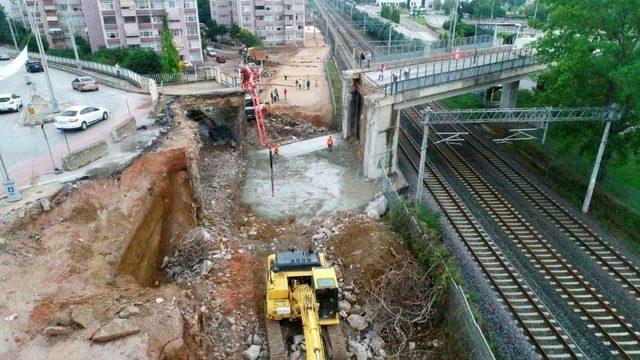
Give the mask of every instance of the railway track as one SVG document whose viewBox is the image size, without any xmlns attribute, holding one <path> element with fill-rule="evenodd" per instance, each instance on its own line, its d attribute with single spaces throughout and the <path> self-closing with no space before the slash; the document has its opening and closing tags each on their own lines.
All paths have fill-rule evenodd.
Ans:
<svg viewBox="0 0 640 360">
<path fill-rule="evenodd" d="M 455 175 L 465 187 L 525 255 L 551 285 L 555 286 L 560 295 L 573 309 L 601 341 L 604 345 L 609 346 L 612 355 L 627 359 L 640 358 L 640 336 L 624 318 L 589 284 L 577 270 L 553 248 L 545 238 L 541 235 L 456 151 L 446 143 L 434 143 L 440 139 L 437 134 L 433 134 L 434 151 L 438 153 L 442 161 Z M 414 107 L 404 111 L 407 121 L 403 121 L 421 134 L 420 115 Z"/>
<path fill-rule="evenodd" d="M 492 286 L 499 299 L 514 316 L 538 353 L 545 359 L 569 359 L 584 358 L 583 354 L 545 307 L 535 294 L 513 267 L 504 254 L 480 225 L 460 199 L 452 190 L 438 171 L 428 162 L 425 167 L 429 175 L 425 177 L 424 184 L 465 246 Z M 399 148 L 405 154 L 416 171 L 419 166 L 420 152 L 419 147 L 402 127 L 399 142 Z"/>
<path fill-rule="evenodd" d="M 374 57 L 376 53 L 374 46 L 368 45 L 368 39 L 346 21 L 348 20 L 338 11 L 330 5 L 321 0 L 317 1 L 318 8 L 326 22 L 330 32 L 332 32 L 339 40 L 343 45 L 344 49 L 347 53 L 349 59 L 353 59 L 354 62 L 353 67 L 360 67 L 355 62 L 355 56 L 362 52 L 371 52 Z"/>
<path fill-rule="evenodd" d="M 522 174 L 508 161 L 494 149 L 483 141 L 466 126 L 462 124 L 450 124 L 455 131 L 469 132 L 464 136 L 467 143 L 478 154 L 512 187 L 548 219 L 589 256 L 616 281 L 638 301 L 640 301 L 640 269 L 632 263 L 624 256 L 565 208 L 548 195 L 539 187 Z M 429 105 L 435 109 L 444 109 L 439 103 L 433 103 Z"/>
</svg>

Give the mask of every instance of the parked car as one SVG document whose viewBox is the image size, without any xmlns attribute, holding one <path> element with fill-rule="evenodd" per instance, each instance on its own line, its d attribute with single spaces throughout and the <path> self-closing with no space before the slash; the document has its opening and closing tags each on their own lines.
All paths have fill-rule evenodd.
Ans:
<svg viewBox="0 0 640 360">
<path fill-rule="evenodd" d="M 11 59 L 10 55 L 8 53 L 4 52 L 0 52 L 0 61 L 6 61 Z"/>
<path fill-rule="evenodd" d="M 25 64 L 26 70 L 31 73 L 36 72 L 43 72 L 44 70 L 43 66 L 39 60 L 28 60 Z"/>
<path fill-rule="evenodd" d="M 19 95 L 13 94 L 0 94 L 0 111 L 12 111 L 17 112 L 23 105 L 23 101 Z"/>
<path fill-rule="evenodd" d="M 217 56 L 216 57 L 216 62 L 219 63 L 226 63 L 226 59 L 223 56 L 219 55 Z"/>
<path fill-rule="evenodd" d="M 99 121 L 108 119 L 109 115 L 108 111 L 104 107 L 82 106 L 74 106 L 69 108 L 68 108 L 62 112 L 55 118 L 55 127 L 60 130 L 81 129 L 86 130 L 88 126 Z"/>
<path fill-rule="evenodd" d="M 96 92 L 99 88 L 99 84 L 94 78 L 87 76 L 86 77 L 82 77 L 76 78 L 73 80 L 71 84 L 74 90 L 77 90 L 81 92 L 86 91 L 92 90 L 96 90 Z"/>
<path fill-rule="evenodd" d="M 216 57 L 217 55 L 217 54 L 214 48 L 210 46 L 205 49 L 205 53 L 210 57 Z"/>
</svg>

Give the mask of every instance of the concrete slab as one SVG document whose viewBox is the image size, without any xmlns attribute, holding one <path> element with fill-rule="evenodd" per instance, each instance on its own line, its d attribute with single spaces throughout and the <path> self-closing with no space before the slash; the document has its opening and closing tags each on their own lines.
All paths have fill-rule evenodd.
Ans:
<svg viewBox="0 0 640 360">
<path fill-rule="evenodd" d="M 5 197 L 0 197 L 0 219 L 7 219 L 8 214 L 24 207 L 41 199 L 48 199 L 54 197 L 63 188 L 63 184 L 58 182 L 53 183 L 39 184 L 40 185 L 33 186 L 21 191 L 22 199 L 16 202 L 8 202 Z"/>
<path fill-rule="evenodd" d="M 281 157 L 274 159 L 274 174 L 275 196 L 271 197 L 271 189 L 268 152 L 260 151 L 250 154 L 246 179 L 242 189 L 241 201 L 262 217 L 275 220 L 294 218 L 303 223 L 309 223 L 316 217 L 332 216 L 341 211 L 361 211 L 379 190 L 375 182 L 365 180 L 361 173 L 361 169 L 349 143 L 339 140 L 334 134 L 335 146 L 332 151 L 326 150 L 326 136 L 287 145 L 281 147 Z"/>
</svg>

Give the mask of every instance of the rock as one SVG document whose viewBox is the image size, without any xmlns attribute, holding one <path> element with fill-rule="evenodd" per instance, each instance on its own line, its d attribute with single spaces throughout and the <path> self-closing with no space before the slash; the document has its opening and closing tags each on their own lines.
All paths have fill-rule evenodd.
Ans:
<svg viewBox="0 0 640 360">
<path fill-rule="evenodd" d="M 388 204 L 386 197 L 382 193 L 378 193 L 375 199 L 368 204 L 364 212 L 372 219 L 379 220 L 380 218 L 386 211 Z"/>
<path fill-rule="evenodd" d="M 39 200 L 42 206 L 43 211 L 49 211 L 52 207 L 52 205 L 49 199 L 47 198 L 43 198 Z"/>
<path fill-rule="evenodd" d="M 260 359 L 269 359 L 269 352 L 266 350 L 264 350 L 260 353 L 259 358 Z"/>
<path fill-rule="evenodd" d="M 359 315 L 355 314 L 352 314 L 347 317 L 347 321 L 351 327 L 357 330 L 361 331 L 365 329 L 368 325 L 368 324 L 367 320 L 363 317 Z"/>
<path fill-rule="evenodd" d="M 105 257 L 105 261 L 109 264 L 112 265 L 116 264 L 117 260 L 116 255 L 112 253 Z"/>
<path fill-rule="evenodd" d="M 74 323 L 71 317 L 71 308 L 67 308 L 58 312 L 51 317 L 49 323 L 53 325 L 70 326 Z"/>
<path fill-rule="evenodd" d="M 348 344 L 350 349 L 355 356 L 357 360 L 366 360 L 367 358 L 367 351 L 366 347 L 359 343 L 353 340 L 349 340 Z"/>
<path fill-rule="evenodd" d="M 253 336 L 254 335 L 250 334 L 245 341 L 245 344 L 248 345 L 252 345 L 253 343 Z"/>
<path fill-rule="evenodd" d="M 162 351 L 162 355 L 161 360 L 173 360 L 184 359 L 186 351 L 184 342 L 182 338 L 178 337 L 165 345 Z"/>
<path fill-rule="evenodd" d="M 167 256 L 166 255 L 163 259 L 161 266 L 161 269 L 164 269 L 167 265 L 169 262 L 169 257 Z"/>
<path fill-rule="evenodd" d="M 73 331 L 72 328 L 64 326 L 50 326 L 45 328 L 44 333 L 48 336 L 54 336 L 65 335 L 69 334 Z"/>
<path fill-rule="evenodd" d="M 157 304 L 160 304 L 164 302 L 164 299 L 162 298 L 156 298 L 155 301 Z"/>
<path fill-rule="evenodd" d="M 301 358 L 301 354 L 300 350 L 297 350 L 290 353 L 289 360 L 299 360 Z"/>
<path fill-rule="evenodd" d="M 205 260 L 202 264 L 202 266 L 201 275 L 204 276 L 208 274 L 211 270 L 213 268 L 214 264 L 213 262 L 209 260 Z"/>
<path fill-rule="evenodd" d="M 302 334 L 298 334 L 293 337 L 293 344 L 296 345 L 300 344 L 303 340 L 304 342 L 304 335 Z"/>
<path fill-rule="evenodd" d="M 442 346 L 443 345 L 443 341 L 439 339 L 435 339 L 428 343 L 428 346 L 432 348 L 438 348 Z"/>
<path fill-rule="evenodd" d="M 264 341 L 263 340 L 258 334 L 254 334 L 253 337 L 253 345 L 263 345 Z"/>
<path fill-rule="evenodd" d="M 135 316 L 140 314 L 140 310 L 137 306 L 133 305 L 130 305 L 121 310 L 118 314 L 119 317 L 122 318 L 126 319 L 130 317 Z"/>
<path fill-rule="evenodd" d="M 343 293 L 345 300 L 346 300 L 350 303 L 352 303 L 356 302 L 357 299 L 356 296 L 351 293 L 347 291 L 344 291 Z"/>
<path fill-rule="evenodd" d="M 259 357 L 260 353 L 260 346 L 256 345 L 251 345 L 248 349 L 243 352 L 243 358 L 247 360 L 255 360 Z"/>
<path fill-rule="evenodd" d="M 409 350 L 411 351 L 415 350 L 416 346 L 416 343 L 414 342 L 409 342 Z"/>
<path fill-rule="evenodd" d="M 339 313 L 339 316 L 343 318 L 345 318 L 349 315 L 343 310 L 342 309 Z"/>
<path fill-rule="evenodd" d="M 347 312 L 351 310 L 351 304 L 347 301 L 339 301 L 338 306 L 339 304 L 339 309 L 343 311 Z"/>
<path fill-rule="evenodd" d="M 72 305 L 71 308 L 71 318 L 73 322 L 77 324 L 86 329 L 90 327 L 90 326 L 95 320 L 91 306 L 87 305 Z"/>
<path fill-rule="evenodd" d="M 374 336 L 371 340 L 369 345 L 372 350 L 377 354 L 381 356 L 380 351 L 384 348 L 385 344 L 384 340 L 379 336 Z"/>
<path fill-rule="evenodd" d="M 113 340 L 119 338 L 138 333 L 140 329 L 129 321 L 124 319 L 115 318 L 105 325 L 100 328 L 100 330 L 91 338 L 95 342 L 104 342 Z"/>
</svg>

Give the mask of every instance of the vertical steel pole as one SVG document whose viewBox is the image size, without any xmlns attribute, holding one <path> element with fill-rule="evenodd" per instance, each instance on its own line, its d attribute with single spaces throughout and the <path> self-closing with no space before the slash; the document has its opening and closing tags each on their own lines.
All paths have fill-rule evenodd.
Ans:
<svg viewBox="0 0 640 360">
<path fill-rule="evenodd" d="M 2 169 L 2 172 L 3 180 L 8 182 L 9 181 L 10 181 L 9 175 L 7 170 L 3 159 L 1 153 L 0 154 L 0 165 Z"/>
<path fill-rule="evenodd" d="M 77 69 L 82 69 L 82 67 L 80 61 L 76 43 L 75 40 L 75 33 L 72 29 L 71 24 L 69 13 L 69 7 L 70 9 L 69 1 L 67 0 L 66 5 L 67 5 L 66 16 L 66 22 L 67 28 L 69 31 L 73 49 L 76 61 L 76 65 Z"/>
<path fill-rule="evenodd" d="M 15 34 L 12 23 L 12 19 L 7 15 L 6 14 L 6 19 L 9 26 L 13 42 L 15 47 L 17 51 L 20 51 Z"/>
<path fill-rule="evenodd" d="M 606 124 L 597 155 L 589 183 L 587 191 L 582 208 L 582 213 L 587 213 L 589 208 L 598 175 L 599 173 L 601 162 L 607 141 L 609 134 L 612 120 L 608 120 Z"/>
<path fill-rule="evenodd" d="M 416 186 L 416 197 L 415 202 L 418 206 L 422 198 L 422 192 L 424 179 L 425 165 L 427 158 L 428 139 L 429 133 L 429 125 L 431 114 L 431 109 L 427 109 L 425 116 L 423 132 L 423 136 L 421 146 L 421 153 L 418 178 Z"/>
</svg>

